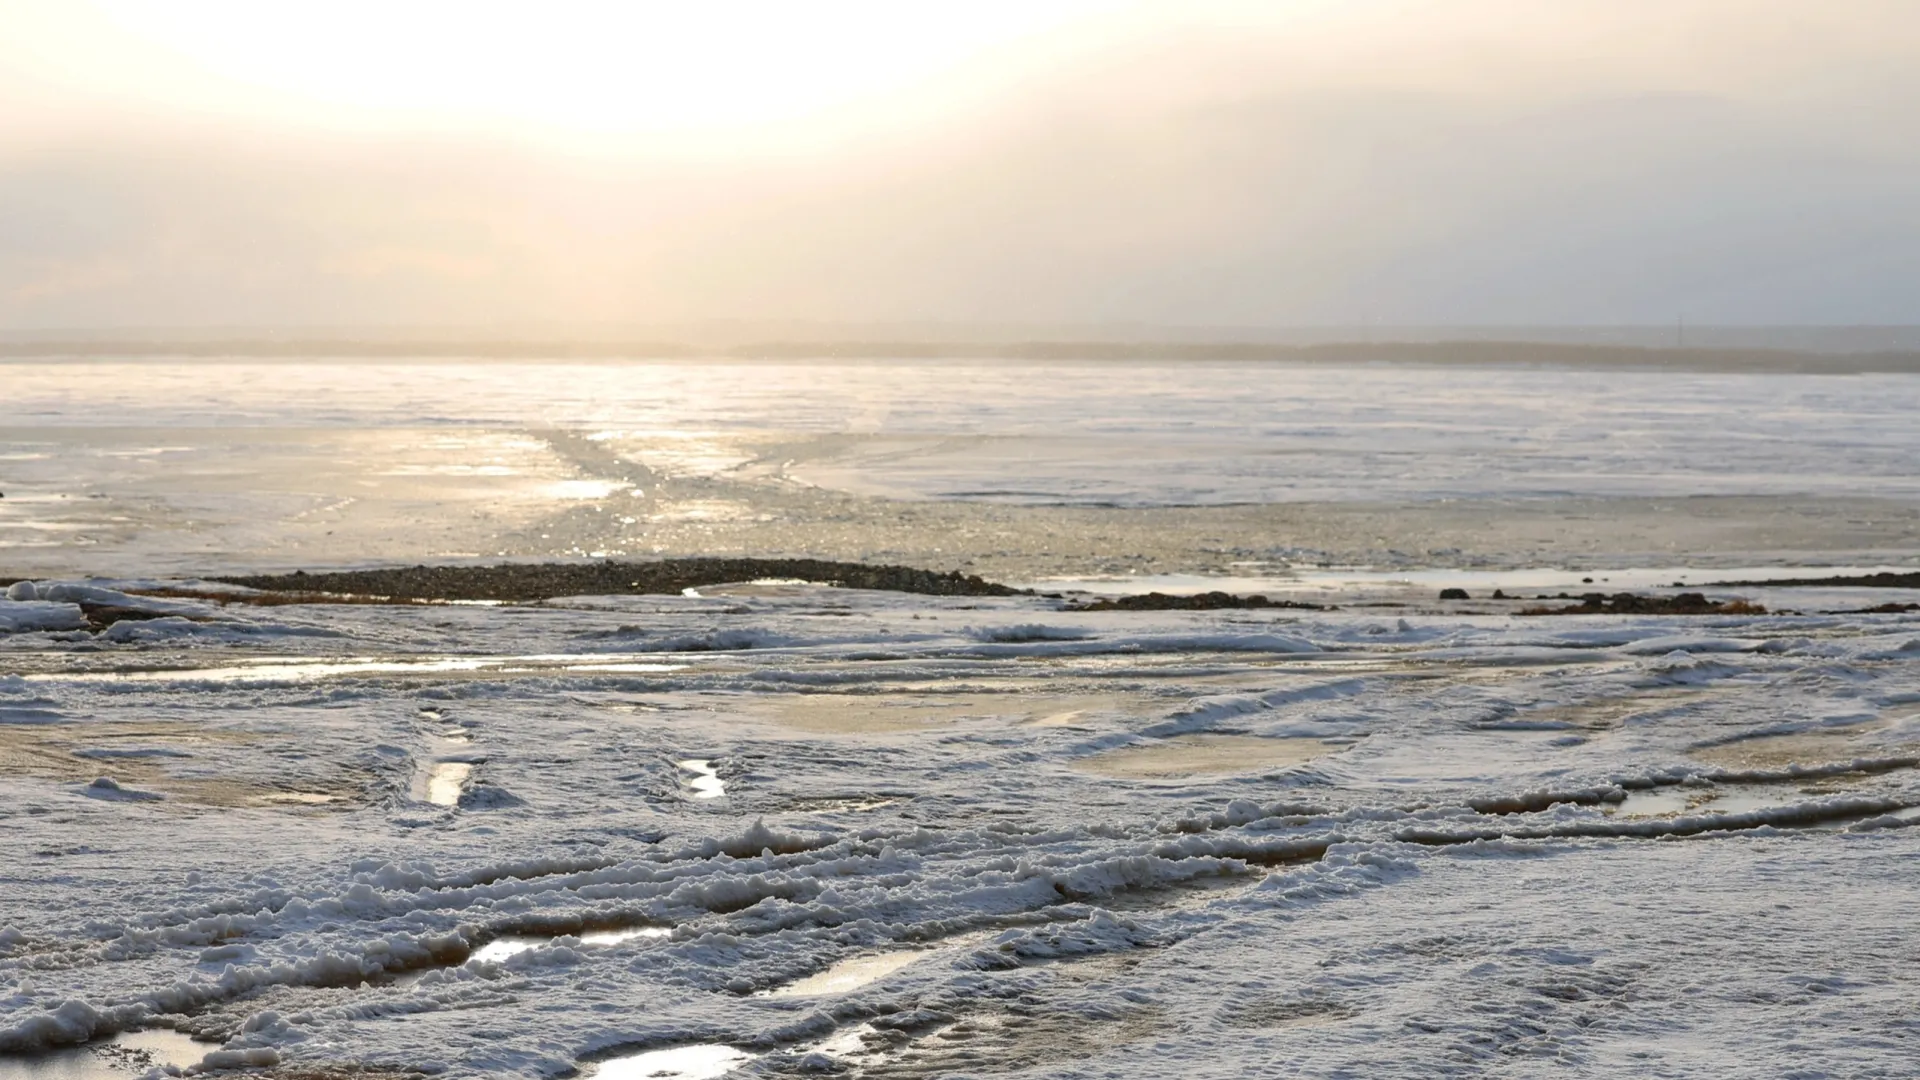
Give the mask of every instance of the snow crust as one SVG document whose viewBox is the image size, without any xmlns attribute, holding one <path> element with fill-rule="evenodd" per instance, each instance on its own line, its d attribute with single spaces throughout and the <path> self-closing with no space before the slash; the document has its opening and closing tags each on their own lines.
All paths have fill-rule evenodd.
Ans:
<svg viewBox="0 0 1920 1080">
<path fill-rule="evenodd" d="M 557 1077 L 624 1059 L 721 1061 L 742 1077 L 828 1072 L 1042 1076 L 1782 1075 L 1898 1076 L 1910 1070 L 1917 982 L 1905 930 L 1920 895 L 1920 648 L 1916 615 L 1522 618 L 1353 611 L 1073 612 L 1048 599 L 956 600 L 874 594 L 624 598 L 506 608 L 172 606 L 107 583 L 40 582 L 0 607 L 0 818 L 8 881 L 0 891 L 0 1056 L 162 1025 L 217 1040 L 201 1068 L 405 1068 L 439 1075 Z M 1218 735 L 1319 740 L 1329 752 L 1297 765 L 1112 779 L 1073 766 L 1111 749 Z M 914 962 L 835 993 L 778 993 L 847 964 L 911 948 Z M 93 635 L 69 620 L 81 598 L 154 613 Z M 443 762 L 468 766 L 459 798 L 437 805 L 416 780 Z"/>
</svg>

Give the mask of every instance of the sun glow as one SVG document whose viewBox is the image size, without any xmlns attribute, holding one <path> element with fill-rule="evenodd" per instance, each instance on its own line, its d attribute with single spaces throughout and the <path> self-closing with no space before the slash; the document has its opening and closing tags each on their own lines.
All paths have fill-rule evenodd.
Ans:
<svg viewBox="0 0 1920 1080">
<path fill-rule="evenodd" d="M 107 74 L 150 104 L 166 103 L 207 112 L 292 112 L 327 123 L 395 127 L 430 124 L 589 135 L 688 136 L 779 126 L 838 112 L 880 107 L 988 54 L 1008 51 L 1118 6 L 1110 0 L 979 0 L 961 5 L 854 0 L 673 2 L 585 0 L 542 3 L 334 0 L 328 3 L 257 3 L 246 0 L 102 1 L 41 16 L 60 24 L 69 58 L 43 52 L 42 60 L 98 87 Z"/>
</svg>

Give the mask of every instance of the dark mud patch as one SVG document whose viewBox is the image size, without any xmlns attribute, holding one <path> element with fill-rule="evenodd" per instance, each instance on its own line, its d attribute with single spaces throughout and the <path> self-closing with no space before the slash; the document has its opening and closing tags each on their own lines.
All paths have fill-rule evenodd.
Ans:
<svg viewBox="0 0 1920 1080">
<path fill-rule="evenodd" d="M 1920 589 L 1920 571 L 1907 572 L 1882 572 L 1864 575 L 1750 581 L 1716 582 L 1710 587 L 1765 587 L 1772 588 L 1795 587 L 1851 587 Z"/>
<path fill-rule="evenodd" d="M 1579 599 L 1579 604 L 1561 607 L 1533 607 L 1522 609 L 1518 614 L 1526 616 L 1631 614 L 1636 615 L 1758 615 L 1767 613 L 1765 607 L 1739 599 L 1719 601 L 1711 600 L 1701 593 L 1690 592 L 1667 596 L 1646 596 L 1624 592 L 1611 595 L 1591 593 L 1575 598 L 1564 594 L 1558 599 Z"/>
<path fill-rule="evenodd" d="M 145 621 L 164 618 L 184 618 L 189 621 L 203 623 L 215 621 L 204 616 L 184 615 L 178 612 L 157 611 L 121 605 L 87 602 L 82 601 L 79 605 L 90 630 L 96 632 L 102 631 L 119 622 L 132 621 Z"/>
<path fill-rule="evenodd" d="M 1832 615 L 1873 614 L 1896 614 L 1916 612 L 1920 612 L 1920 603 L 1889 603 L 1861 608 L 1851 609 L 1830 610 L 1822 613 Z"/>
<path fill-rule="evenodd" d="M 181 588 L 126 589 L 128 595 L 168 599 L 192 600 L 225 606 L 234 604 L 268 607 L 321 604 L 386 606 L 396 604 L 422 604 L 435 602 L 424 599 L 404 599 L 387 596 L 311 591 L 231 592 Z"/>
<path fill-rule="evenodd" d="M 1192 595 L 1173 595 L 1156 592 L 1102 599 L 1067 607 L 1067 611 L 1158 611 L 1181 610 L 1263 609 L 1333 610 L 1327 606 L 1291 600 L 1272 600 L 1261 594 L 1243 596 L 1215 591 Z"/>
<path fill-rule="evenodd" d="M 501 564 L 489 567 L 424 565 L 366 570 L 216 578 L 211 580 L 273 592 L 324 593 L 385 597 L 408 602 L 423 600 L 485 600 L 525 602 L 575 595 L 678 595 L 688 588 L 766 579 L 796 579 L 842 587 L 945 596 L 1012 596 L 1020 591 L 975 576 L 892 565 L 876 565 L 808 559 L 692 558 L 642 562 Z"/>
</svg>

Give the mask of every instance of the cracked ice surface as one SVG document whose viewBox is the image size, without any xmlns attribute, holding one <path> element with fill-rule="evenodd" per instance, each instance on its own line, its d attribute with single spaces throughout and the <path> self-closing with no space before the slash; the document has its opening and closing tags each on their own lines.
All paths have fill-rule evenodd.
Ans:
<svg viewBox="0 0 1920 1080">
<path fill-rule="evenodd" d="M 1912 615 L 1529 618 L 1420 611 L 1067 612 L 1046 598 L 963 601 L 800 587 L 765 596 L 593 598 L 522 607 L 171 606 L 114 637 L 75 629 L 41 600 L 0 643 L 0 1074 L 32 1067 L 27 1052 L 135 1031 L 196 1035 L 210 1065 L 535 1076 L 602 1074 L 947 1076 L 1531 1075 L 1554 1069 L 1618 1076 L 1904 1075 L 1920 1045 L 1911 914 L 1920 898 L 1920 619 Z"/>
</svg>

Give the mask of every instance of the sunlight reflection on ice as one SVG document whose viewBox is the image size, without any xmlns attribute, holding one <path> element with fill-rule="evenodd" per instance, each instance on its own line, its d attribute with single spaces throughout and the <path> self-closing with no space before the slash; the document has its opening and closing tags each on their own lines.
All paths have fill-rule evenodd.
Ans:
<svg viewBox="0 0 1920 1080">
<path fill-rule="evenodd" d="M 711 1080 L 722 1076 L 750 1060 L 752 1055 L 732 1047 L 718 1044 L 702 1044 L 645 1052 L 627 1057 L 615 1058 L 601 1063 L 595 1075 L 603 1080 L 642 1080 L 646 1078 L 671 1078 L 675 1080 Z"/>
<path fill-rule="evenodd" d="M 476 950 L 470 956 L 470 962 L 497 962 L 526 951 L 547 945 L 557 940 L 557 936 L 517 935 L 499 937 Z M 615 930 L 589 931 L 577 935 L 584 946 L 606 946 L 642 938 L 664 938 L 672 933 L 667 927 L 639 927 Z"/>
<path fill-rule="evenodd" d="M 247 661 L 232 666 L 95 672 L 39 673 L 25 677 L 35 681 L 238 682 L 297 682 L 344 676 L 392 674 L 436 674 L 459 673 L 535 674 L 570 672 L 605 673 L 661 673 L 683 670 L 688 665 L 602 655 L 539 654 L 535 655 L 492 657 L 426 657 L 415 659 L 350 658 L 334 660 L 290 661 L 271 660 Z"/>
<path fill-rule="evenodd" d="M 687 759 L 676 762 L 678 766 L 695 775 L 686 781 L 696 799 L 708 799 L 722 797 L 726 794 L 724 784 L 708 759 Z"/>
</svg>

